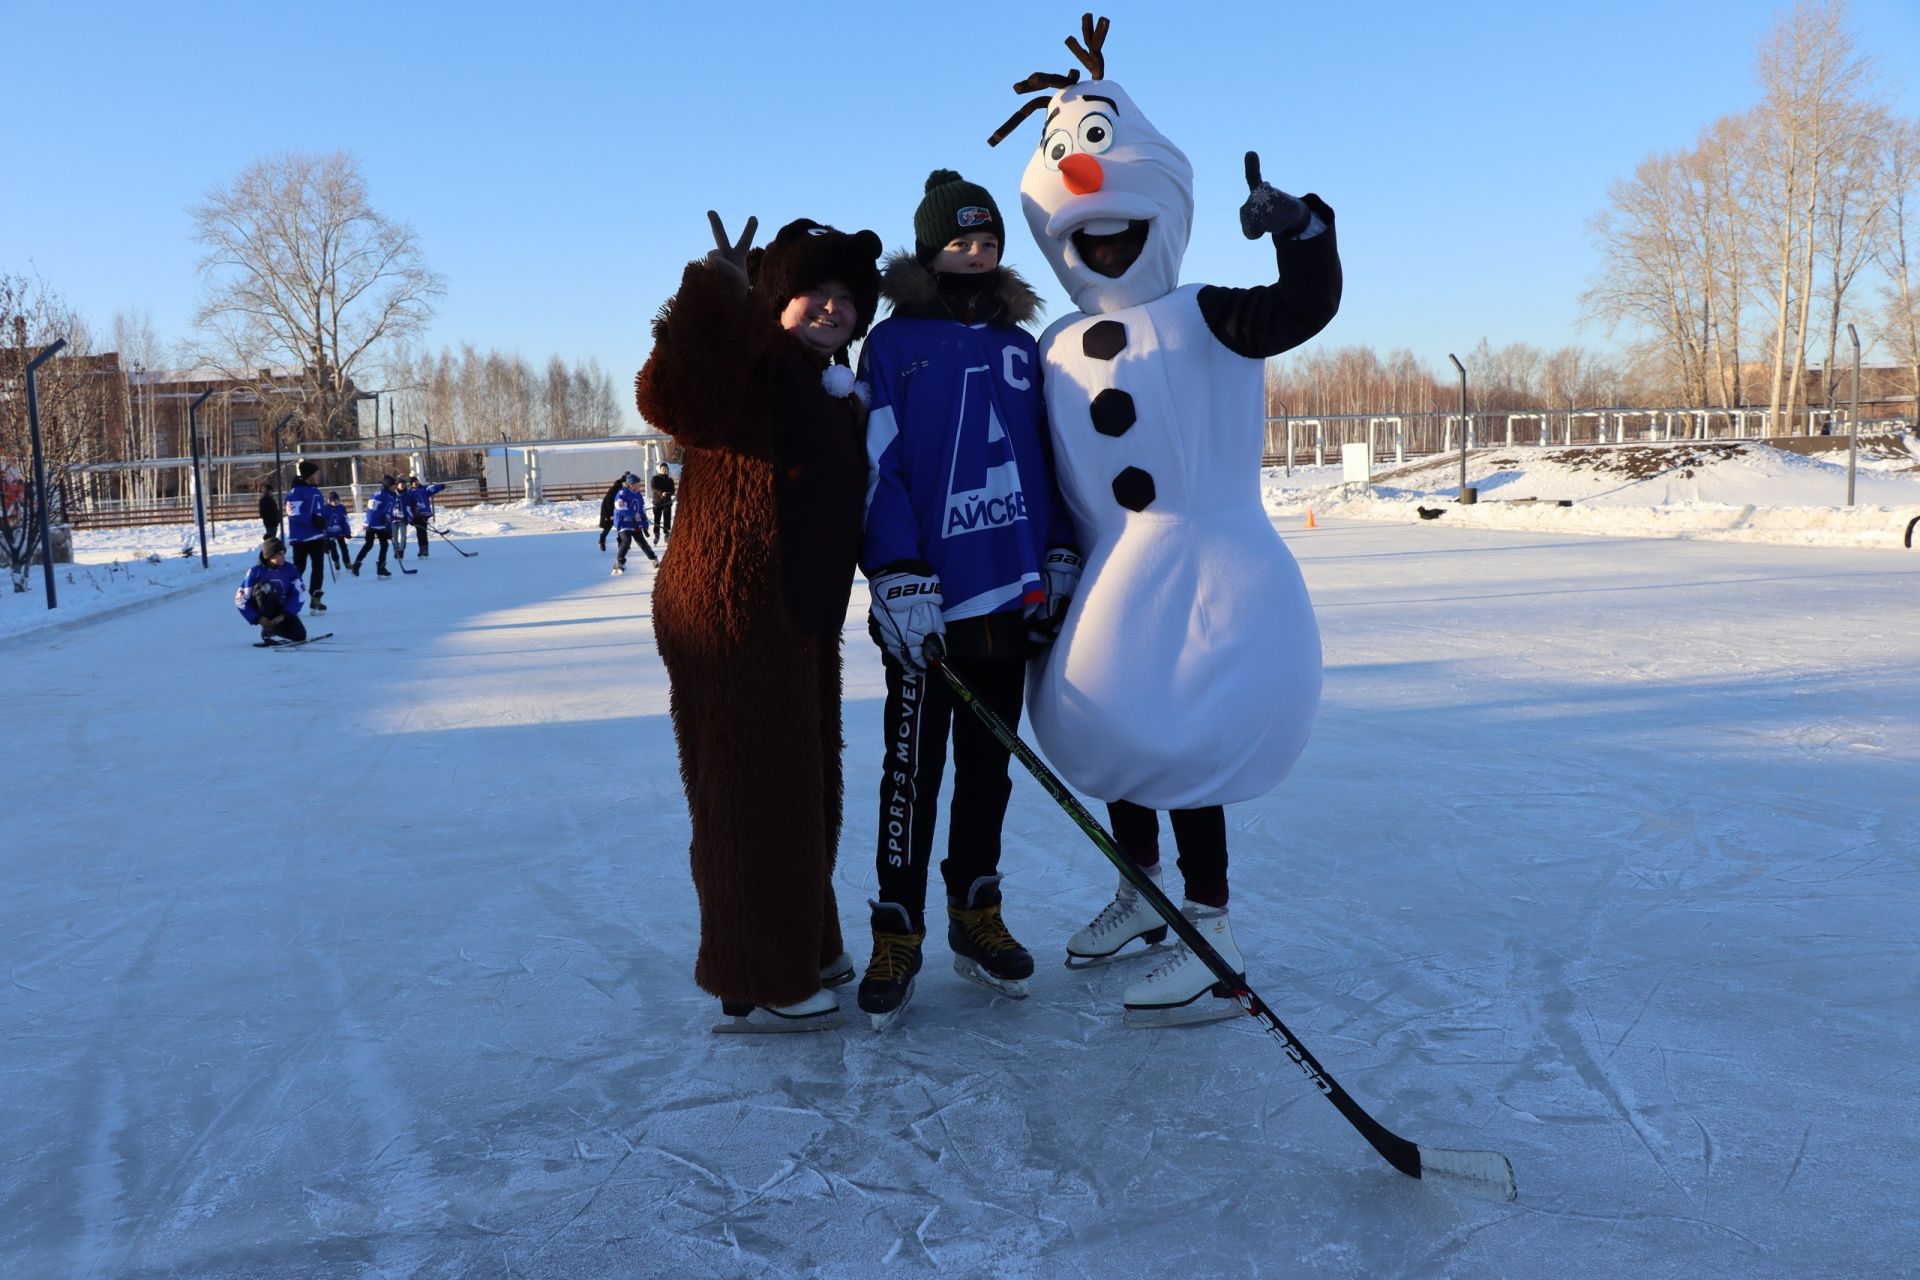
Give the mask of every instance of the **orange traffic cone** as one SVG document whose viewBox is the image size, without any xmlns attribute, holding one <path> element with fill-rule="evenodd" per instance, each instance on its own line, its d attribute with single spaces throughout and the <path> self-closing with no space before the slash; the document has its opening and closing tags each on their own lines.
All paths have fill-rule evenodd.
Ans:
<svg viewBox="0 0 1920 1280">
<path fill-rule="evenodd" d="M 1317 526 L 1312 509 L 1310 507 L 1307 511 L 1305 523 L 1303 527 L 1307 529 L 1316 529 Z"/>
</svg>

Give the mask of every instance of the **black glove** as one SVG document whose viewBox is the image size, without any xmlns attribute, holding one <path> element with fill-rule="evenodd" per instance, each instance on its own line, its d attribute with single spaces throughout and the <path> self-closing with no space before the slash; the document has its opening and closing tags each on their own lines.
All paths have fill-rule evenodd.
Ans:
<svg viewBox="0 0 1920 1280">
<path fill-rule="evenodd" d="M 254 606 L 263 624 L 277 622 L 283 615 L 283 611 L 280 594 L 276 585 L 270 582 L 261 582 L 256 585 L 252 594 Z"/>
<path fill-rule="evenodd" d="M 1308 206 L 1298 198 L 1278 190 L 1262 179 L 1258 152 L 1248 151 L 1245 156 L 1245 172 L 1250 194 L 1240 210 L 1240 221 L 1244 236 L 1251 240 L 1270 234 L 1284 238 L 1296 236 L 1310 224 L 1312 214 Z"/>
</svg>

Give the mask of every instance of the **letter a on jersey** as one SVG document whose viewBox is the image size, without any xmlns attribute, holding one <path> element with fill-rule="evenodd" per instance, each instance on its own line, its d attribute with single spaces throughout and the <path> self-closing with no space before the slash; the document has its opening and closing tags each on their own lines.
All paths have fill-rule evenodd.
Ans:
<svg viewBox="0 0 1920 1280">
<path fill-rule="evenodd" d="M 980 531 L 1027 520 L 1025 499 L 1011 443 L 993 407 L 989 383 L 994 371 L 987 365 L 966 370 L 950 469 L 943 539 Z"/>
</svg>

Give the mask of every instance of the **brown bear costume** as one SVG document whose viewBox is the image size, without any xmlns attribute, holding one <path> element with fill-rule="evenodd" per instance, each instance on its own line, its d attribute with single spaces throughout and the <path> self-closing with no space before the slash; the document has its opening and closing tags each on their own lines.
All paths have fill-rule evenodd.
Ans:
<svg viewBox="0 0 1920 1280">
<path fill-rule="evenodd" d="M 713 996 L 769 1007 L 796 1004 L 820 990 L 820 970 L 844 949 L 831 880 L 842 818 L 841 636 L 860 549 L 867 477 L 863 406 L 854 395 L 830 395 L 822 381 L 830 358 L 780 326 L 778 315 L 791 297 L 836 278 L 854 294 L 858 312 L 852 338 L 864 334 L 877 301 L 879 240 L 871 231 L 851 235 L 801 219 L 783 228 L 768 247 L 749 256 L 750 293 L 739 299 L 722 273 L 700 261 L 688 265 L 679 290 L 655 319 L 653 350 L 635 383 L 641 416 L 683 445 L 682 493 L 671 552 L 662 559 L 653 590 L 653 630 L 672 685 L 670 703 L 691 819 L 690 867 L 700 903 L 701 938 L 694 979 Z"/>
</svg>

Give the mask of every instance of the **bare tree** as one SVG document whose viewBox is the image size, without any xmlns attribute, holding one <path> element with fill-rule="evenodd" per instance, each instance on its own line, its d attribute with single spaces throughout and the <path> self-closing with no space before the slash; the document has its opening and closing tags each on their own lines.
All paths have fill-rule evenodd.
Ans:
<svg viewBox="0 0 1920 1280">
<path fill-rule="evenodd" d="M 1876 256 L 1886 275 L 1880 339 L 1908 369 L 1915 415 L 1920 418 L 1920 120 L 1905 120 L 1892 126 L 1881 156 L 1880 185 L 1888 196 L 1883 235 Z"/>
<path fill-rule="evenodd" d="M 338 151 L 328 154 L 284 152 L 255 161 L 228 185 L 215 188 L 191 213 L 196 239 L 207 248 L 199 267 L 206 288 L 195 319 L 202 339 L 194 352 L 201 363 L 256 386 L 263 404 L 275 391 L 261 371 L 283 365 L 301 389 L 297 438 L 343 439 L 357 433 L 354 375 L 386 346 L 421 332 L 432 315 L 431 300 L 444 293 L 444 280 L 427 266 L 413 229 L 374 210 L 358 165 L 352 156 Z"/>
</svg>

